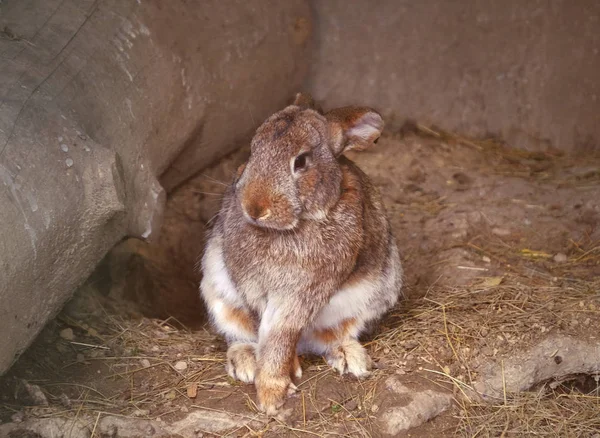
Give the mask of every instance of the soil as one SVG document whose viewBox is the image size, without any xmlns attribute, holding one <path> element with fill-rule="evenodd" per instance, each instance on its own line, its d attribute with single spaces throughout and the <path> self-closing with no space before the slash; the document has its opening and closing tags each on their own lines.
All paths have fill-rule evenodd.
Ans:
<svg viewBox="0 0 600 438">
<path fill-rule="evenodd" d="M 279 418 L 269 420 L 256 411 L 254 387 L 233 382 L 224 372 L 225 343 L 210 330 L 197 291 L 199 275 L 194 267 L 204 243 L 204 231 L 219 207 L 221 193 L 238 165 L 248 156 L 248 149 L 240 150 L 184 184 L 171 195 L 160 240 L 150 245 L 130 239 L 113 251 L 57 318 L 52 321 L 0 382 L 0 423 L 25 422 L 30 418 L 83 418 L 92 435 L 101 436 L 97 419 L 111 415 L 140 420 L 151 419 L 169 425 L 196 411 L 238 414 L 247 421 L 229 430 L 196 430 L 193 436 L 381 436 L 387 408 L 409 404 L 411 399 L 391 393 L 384 383 L 393 376 L 416 393 L 429 390 L 453 395 L 453 405 L 436 418 L 396 436 L 518 436 L 528 430 L 546 435 L 571 436 L 557 428 L 552 419 L 533 424 L 535 407 L 529 407 L 495 425 L 499 410 L 484 404 L 473 389 L 478 380 L 486 379 L 484 370 L 533 347 L 552 336 L 571 337 L 599 347 L 600 320 L 600 159 L 510 149 L 493 141 L 476 142 L 420 127 L 384 135 L 373 150 L 351 155 L 380 188 L 402 255 L 406 275 L 405 298 L 364 342 L 378 366 L 371 377 L 361 381 L 336 375 L 320 357 L 303 357 L 300 392 L 288 400 Z M 572 383 L 582 376 L 557 376 L 553 385 L 533 381 L 544 402 L 584 394 L 593 402 L 589 417 L 572 436 L 593 436 L 600 427 L 598 378 L 584 377 L 585 386 Z M 520 398 L 505 393 L 500 405 L 516 407 Z M 39 387 L 46 399 L 37 396 L 30 386 Z M 567 406 L 559 421 L 567 421 Z"/>
</svg>

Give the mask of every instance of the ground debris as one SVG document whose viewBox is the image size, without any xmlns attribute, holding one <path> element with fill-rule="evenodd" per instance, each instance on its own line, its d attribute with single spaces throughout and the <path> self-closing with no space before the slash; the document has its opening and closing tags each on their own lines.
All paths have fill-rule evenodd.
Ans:
<svg viewBox="0 0 600 438">
<path fill-rule="evenodd" d="M 45 423 L 47 433 L 67 427 L 95 436 L 266 436 L 376 436 L 410 425 L 413 436 L 593 436 L 600 428 L 600 388 L 594 377 L 600 319 L 600 185 L 596 176 L 582 179 L 582 168 L 600 169 L 588 156 L 583 161 L 510 149 L 492 141 L 476 141 L 436 131 L 434 136 L 383 136 L 372 153 L 349 154 L 380 188 L 406 272 L 404 298 L 364 342 L 377 367 L 370 378 L 360 381 L 335 374 L 320 357 L 302 357 L 303 377 L 297 384 L 300 391 L 285 403 L 283 417 L 269 421 L 257 412 L 255 387 L 230 380 L 224 369 L 226 345 L 202 319 L 194 263 L 202 247 L 204 224 L 214 219 L 223 190 L 248 151 L 237 152 L 194 178 L 170 195 L 160 257 L 145 259 L 130 283 L 107 285 L 108 296 L 92 282 L 79 291 L 59 319 L 49 324 L 0 384 L 0 434 L 26 426 L 33 434 Z M 137 242 L 119 247 L 128 257 L 111 257 L 111 269 L 134 267 L 151 247 Z M 38 386 L 49 405 L 33 406 L 21 379 Z M 395 422 L 385 423 L 387 413 L 396 412 Z"/>
<path fill-rule="evenodd" d="M 408 388 L 395 377 L 391 377 L 386 382 L 385 388 L 406 399 L 398 406 L 392 406 L 386 409 L 379 415 L 378 419 L 381 429 L 384 434 L 395 436 L 401 432 L 414 428 L 434 418 L 442 413 L 450 407 L 452 403 L 452 396 L 446 393 L 430 390 L 415 391 Z"/>
</svg>

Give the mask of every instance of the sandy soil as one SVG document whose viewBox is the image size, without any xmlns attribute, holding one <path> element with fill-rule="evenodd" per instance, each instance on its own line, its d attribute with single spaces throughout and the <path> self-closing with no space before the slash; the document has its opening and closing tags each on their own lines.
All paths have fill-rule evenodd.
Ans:
<svg viewBox="0 0 600 438">
<path fill-rule="evenodd" d="M 254 387 L 230 381 L 223 370 L 225 343 L 209 330 L 197 292 L 198 274 L 192 269 L 202 248 L 205 226 L 217 211 L 224 185 L 248 151 L 241 150 L 184 184 L 171 196 L 161 240 L 153 245 L 128 240 L 118 247 L 0 382 L 0 425 L 14 422 L 25 425 L 35 419 L 66 419 L 82 421 L 89 436 L 125 436 L 123 427 L 101 422 L 106 417 L 146 422 L 140 436 L 152 436 L 198 411 L 207 417 L 224 414 L 232 423 L 213 418 L 219 427 L 201 424 L 166 436 L 379 436 L 393 429 L 390 420 L 400 408 L 411 406 L 415 394 L 451 395 L 441 414 L 409 431 L 395 431 L 396 436 L 521 436 L 530 432 L 545 436 L 593 436 L 600 428 L 600 390 L 592 372 L 560 375 L 570 369 L 568 345 L 540 354 L 539 370 L 556 363 L 551 379 L 531 382 L 535 392 L 518 395 L 503 391 L 496 400 L 476 389 L 495 369 L 543 342 L 559 337 L 576 339 L 600 352 L 600 159 L 596 157 L 564 157 L 559 154 L 516 151 L 491 142 L 474 142 L 444 133 L 415 128 L 383 137 L 374 150 L 351 155 L 380 188 L 401 250 L 406 273 L 405 300 L 390 313 L 365 343 L 379 368 L 364 382 L 337 376 L 320 357 L 304 357 L 301 363 L 305 372 L 297 395 L 289 399 L 280 418 L 268 420 L 256 411 Z M 411 392 L 395 391 L 398 382 Z"/>
</svg>

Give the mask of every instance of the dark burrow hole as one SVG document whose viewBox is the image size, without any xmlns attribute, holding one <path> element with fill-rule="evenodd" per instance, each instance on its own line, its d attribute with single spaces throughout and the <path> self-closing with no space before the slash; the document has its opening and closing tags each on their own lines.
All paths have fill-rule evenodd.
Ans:
<svg viewBox="0 0 600 438">
<path fill-rule="evenodd" d="M 600 396 L 600 375 L 584 374 L 574 374 L 562 378 L 560 380 L 555 380 L 547 381 L 537 386 L 537 390 L 544 388 L 549 395 L 559 396 L 562 395 L 576 394 L 587 395 L 596 397 Z"/>
</svg>

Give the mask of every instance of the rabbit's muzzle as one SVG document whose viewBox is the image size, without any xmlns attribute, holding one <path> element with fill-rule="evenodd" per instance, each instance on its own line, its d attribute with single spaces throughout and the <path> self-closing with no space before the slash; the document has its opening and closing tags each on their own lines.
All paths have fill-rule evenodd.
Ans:
<svg viewBox="0 0 600 438">
<path fill-rule="evenodd" d="M 240 199 L 242 211 L 246 220 L 253 225 L 260 227 L 281 230 L 289 230 L 295 228 L 298 222 L 299 211 L 285 195 L 269 190 L 265 184 L 255 183 L 250 183 L 243 188 Z"/>
</svg>

